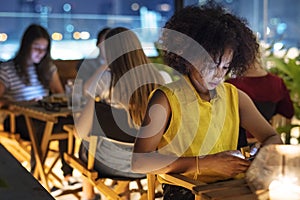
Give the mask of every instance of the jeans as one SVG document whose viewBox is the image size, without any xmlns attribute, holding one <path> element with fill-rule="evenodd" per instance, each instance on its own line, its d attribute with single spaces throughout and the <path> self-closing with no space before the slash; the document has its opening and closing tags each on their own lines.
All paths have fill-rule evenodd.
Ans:
<svg viewBox="0 0 300 200">
<path fill-rule="evenodd" d="M 131 162 L 132 146 L 128 149 L 124 149 L 120 146 L 98 139 L 97 146 L 97 152 L 96 150 L 94 169 L 99 171 L 99 178 L 108 178 L 127 179 L 143 178 L 146 176 L 143 174 L 133 173 L 131 170 Z M 85 140 L 80 144 L 79 156 L 82 161 L 87 162 L 88 146 L 89 145 Z"/>
</svg>

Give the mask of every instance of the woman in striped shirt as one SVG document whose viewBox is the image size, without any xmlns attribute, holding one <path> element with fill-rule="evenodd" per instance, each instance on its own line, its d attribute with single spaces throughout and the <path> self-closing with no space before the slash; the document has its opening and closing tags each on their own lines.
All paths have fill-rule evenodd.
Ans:
<svg viewBox="0 0 300 200">
<path fill-rule="evenodd" d="M 25 32 L 22 39 L 20 48 L 15 58 L 12 60 L 1 64 L 0 71 L 0 98 L 10 101 L 21 101 L 36 100 L 40 99 L 44 96 L 48 95 L 47 92 L 50 91 L 53 93 L 63 93 L 64 91 L 58 75 L 56 66 L 52 63 L 50 55 L 50 39 L 49 35 L 45 29 L 38 25 L 30 25 Z"/>
<path fill-rule="evenodd" d="M 31 101 L 36 101 L 48 95 L 49 92 L 54 93 L 65 93 L 59 77 L 56 66 L 52 62 L 50 54 L 51 45 L 50 44 L 50 37 L 46 29 L 39 25 L 32 24 L 24 32 L 19 50 L 16 55 L 12 60 L 5 62 L 0 65 L 0 108 L 10 102 Z M 18 116 L 16 119 L 16 130 L 24 140 L 30 140 L 25 121 L 23 116 Z M 65 163 L 63 159 L 63 153 L 67 151 L 67 141 L 60 140 L 59 148 L 62 161 L 62 167 L 65 177 L 69 177 L 72 173 L 72 168 Z M 54 126 L 54 132 L 61 132 L 62 125 L 68 123 L 73 123 L 72 117 L 59 121 L 59 123 Z M 44 123 L 36 120 L 34 121 L 37 131 L 42 131 L 44 128 Z M 31 151 L 31 171 L 33 171 L 35 164 L 34 154 Z M 9 119 L 6 119 L 4 125 L 6 130 L 9 131 Z M 37 136 L 42 136 L 42 134 L 37 134 Z M 42 140 L 38 138 L 39 142 Z"/>
</svg>

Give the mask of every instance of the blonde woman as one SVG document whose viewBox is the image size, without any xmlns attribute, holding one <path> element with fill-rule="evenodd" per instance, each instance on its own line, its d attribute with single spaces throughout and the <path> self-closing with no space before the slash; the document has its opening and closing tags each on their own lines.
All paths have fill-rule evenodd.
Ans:
<svg viewBox="0 0 300 200">
<path fill-rule="evenodd" d="M 89 99 L 79 119 L 76 123 L 77 134 L 81 137 L 85 137 L 88 133 L 93 133 L 124 142 L 134 142 L 136 134 L 142 122 L 148 101 L 148 97 L 153 90 L 164 82 L 159 72 L 154 67 L 144 53 L 140 41 L 134 32 L 122 27 L 118 27 L 109 31 L 106 36 L 104 44 L 106 57 L 108 66 L 99 68 L 98 72 L 91 79 L 88 88 L 86 92 Z M 96 158 L 95 169 L 100 171 L 101 177 L 127 177 L 134 178 L 143 177 L 144 175 L 131 172 L 130 161 L 131 150 L 127 151 L 128 156 L 124 156 L 110 162 L 108 162 L 109 158 L 116 157 L 125 152 L 116 152 L 113 148 L 109 149 L 103 149 L 99 143 L 97 151 L 108 151 L 111 155 L 103 155 L 97 153 Z M 99 197 L 94 194 L 92 185 L 88 181 L 84 181 L 83 194 L 82 199 L 96 199 Z M 87 161 L 87 144 L 81 145 L 80 156 L 82 160 Z M 102 106 L 107 108 L 107 104 L 110 108 L 106 109 L 111 114 L 105 115 L 104 109 L 98 110 Z M 97 117 L 95 121 L 94 115 L 94 111 Z M 101 126 L 95 126 L 95 123 Z M 119 163 L 114 165 L 115 161 Z M 115 113 L 111 113 L 113 109 Z"/>
</svg>

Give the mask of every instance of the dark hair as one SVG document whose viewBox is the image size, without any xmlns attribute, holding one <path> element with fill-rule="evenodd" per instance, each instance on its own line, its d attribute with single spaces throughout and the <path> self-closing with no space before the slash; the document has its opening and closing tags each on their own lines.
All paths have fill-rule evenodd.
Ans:
<svg viewBox="0 0 300 200">
<path fill-rule="evenodd" d="M 224 8 L 217 4 L 210 1 L 208 4 L 201 6 L 188 6 L 176 12 L 166 24 L 164 28 L 180 32 L 188 36 L 200 44 L 212 58 L 217 65 L 220 62 L 226 48 L 231 48 L 234 52 L 232 61 L 229 67 L 228 74 L 231 70 L 233 74 L 240 75 L 247 69 L 250 64 L 254 62 L 256 56 L 259 49 L 259 45 L 256 40 L 256 38 L 252 31 L 247 26 L 247 21 L 227 12 Z M 177 38 L 168 37 L 168 34 L 164 31 L 161 38 L 161 44 L 166 50 L 164 53 L 164 57 L 167 64 L 178 71 L 183 74 L 188 74 L 191 65 L 178 53 L 167 52 L 168 46 L 172 45 L 172 47 L 177 46 L 178 48 L 178 52 L 186 52 L 190 47 L 181 40 Z"/>
<path fill-rule="evenodd" d="M 51 74 L 49 72 L 52 62 L 50 54 L 51 44 L 50 37 L 46 29 L 39 25 L 33 24 L 26 29 L 22 37 L 21 44 L 19 50 L 16 55 L 14 59 L 13 59 L 15 64 L 16 70 L 20 78 L 27 84 L 29 84 L 28 76 L 26 68 L 27 66 L 27 60 L 30 55 L 31 51 L 31 47 L 34 41 L 38 39 L 43 38 L 47 40 L 48 41 L 48 45 L 47 50 L 45 55 L 42 59 L 40 63 L 35 64 L 37 71 L 38 77 L 42 84 L 48 87 L 48 84 L 51 78 Z"/>
<path fill-rule="evenodd" d="M 98 47 L 99 43 L 100 45 L 101 39 L 104 39 L 106 33 L 110 30 L 112 29 L 108 27 L 106 27 L 104 28 L 100 31 L 99 32 L 97 35 L 97 40 L 96 44 Z"/>
</svg>

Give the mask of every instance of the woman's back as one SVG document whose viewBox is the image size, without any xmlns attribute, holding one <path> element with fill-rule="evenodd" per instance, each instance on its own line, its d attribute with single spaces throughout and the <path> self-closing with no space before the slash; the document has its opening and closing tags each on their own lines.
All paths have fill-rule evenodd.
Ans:
<svg viewBox="0 0 300 200">
<path fill-rule="evenodd" d="M 122 27 L 118 27 L 109 31 L 105 37 L 105 53 L 107 61 L 107 66 L 99 68 L 92 78 L 86 88 L 86 93 L 88 97 L 87 103 L 80 117 L 77 130 L 79 135 L 84 137 L 88 133 L 95 135 L 99 135 L 98 139 L 96 155 L 95 169 L 102 172 L 100 173 L 108 176 L 129 177 L 144 177 L 144 174 L 139 174 L 131 172 L 131 160 L 133 144 L 145 113 L 148 101 L 148 97 L 152 91 L 164 82 L 159 72 L 149 60 L 144 53 L 140 42 L 134 32 Z M 109 143 L 107 138 L 122 142 L 132 143 L 132 145 L 118 146 L 113 143 Z M 86 162 L 87 148 L 81 148 L 80 154 L 82 159 Z M 86 126 L 91 121 L 93 121 L 92 130 Z"/>
<path fill-rule="evenodd" d="M 128 114 L 126 110 L 121 108 L 116 108 L 111 106 L 106 103 L 102 102 L 95 102 L 95 106 L 96 122 L 99 126 L 95 127 L 93 131 L 92 130 L 92 134 L 99 134 L 108 138 L 116 140 L 123 142 L 133 143 L 138 130 L 129 126 L 128 119 Z"/>
</svg>

